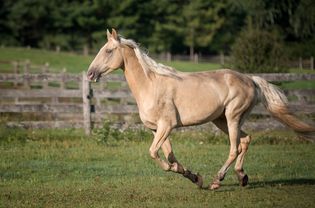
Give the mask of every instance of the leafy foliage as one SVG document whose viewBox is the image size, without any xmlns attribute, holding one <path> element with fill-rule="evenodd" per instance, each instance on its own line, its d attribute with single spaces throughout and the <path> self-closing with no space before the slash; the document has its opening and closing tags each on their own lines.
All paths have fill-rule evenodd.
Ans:
<svg viewBox="0 0 315 208">
<path fill-rule="evenodd" d="M 224 21 L 224 17 L 220 16 L 221 10 L 226 6 L 221 2 L 217 1 L 217 2 L 199 0 L 191 1 L 183 7 L 183 17 L 182 21 L 184 37 L 184 43 L 190 47 L 190 55 L 194 55 L 194 47 L 205 47 L 211 43 L 214 35 L 217 31 L 222 25 Z"/>
<path fill-rule="evenodd" d="M 253 29 L 249 28 L 241 33 L 239 37 L 236 41 L 234 47 L 233 45 L 232 53 L 234 65 L 235 68 L 243 72 L 278 72 L 284 72 L 286 68 L 283 68 L 281 63 L 284 58 L 283 54 L 283 50 L 278 36 L 274 33 L 269 32 L 258 29 Z"/>
<path fill-rule="evenodd" d="M 139 141 L 146 140 L 152 138 L 152 134 L 145 130 L 140 128 L 138 129 L 131 129 L 123 130 L 113 126 L 110 121 L 106 120 L 105 120 L 101 128 L 95 128 L 93 134 L 93 138 L 98 142 L 104 144 L 111 145 L 117 143 L 115 142 L 124 141 L 130 141 L 134 140 L 135 141 Z"/>
<path fill-rule="evenodd" d="M 63 50 L 76 50 L 84 48 L 98 49 L 105 41 L 105 28 L 116 28 L 124 36 L 135 39 L 151 51 L 156 52 L 187 53 L 216 53 L 220 51 L 229 52 L 232 44 L 238 36 L 240 31 L 247 26 L 246 20 L 250 19 L 255 27 L 269 31 L 277 30 L 289 47 L 292 54 L 307 55 L 314 55 L 313 47 L 310 43 L 314 42 L 315 22 L 315 4 L 313 0 L 281 0 L 277 1 L 261 0 L 252 1 L 248 0 L 222 0 L 218 1 L 198 0 L 193 1 L 187 0 L 182 1 L 176 0 L 171 1 L 165 0 L 156 1 L 152 0 L 124 0 L 120 1 L 108 0 L 83 0 L 79 1 L 67 0 L 56 0 L 52 1 L 38 0 L 18 0 L 14 1 L 0 1 L 0 45 L 27 46 L 54 49 L 58 46 Z"/>
</svg>

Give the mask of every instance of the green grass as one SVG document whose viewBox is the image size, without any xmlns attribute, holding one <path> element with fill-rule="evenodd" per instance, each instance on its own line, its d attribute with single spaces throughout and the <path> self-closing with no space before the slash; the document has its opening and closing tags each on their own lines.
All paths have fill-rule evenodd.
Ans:
<svg viewBox="0 0 315 208">
<path fill-rule="evenodd" d="M 14 48 L 0 48 L 0 61 L 22 61 L 28 60 L 34 65 L 43 65 L 47 62 L 49 63 L 52 71 L 57 72 L 61 70 L 65 67 L 68 72 L 75 73 L 79 73 L 83 71 L 86 71 L 93 58 L 92 56 L 84 56 L 75 54 L 67 53 L 58 53 L 44 50 L 36 49 Z M 4 70 L 8 70 L 7 65 L 5 69 L 0 68 L 0 71 Z"/>
<path fill-rule="evenodd" d="M 50 51 L 43 50 L 37 49 L 13 48 L 0 48 L 0 61 L 22 61 L 29 60 L 32 64 L 37 65 L 44 65 L 47 61 L 50 65 L 52 71 L 57 72 L 61 70 L 65 67 L 68 72 L 75 73 L 79 73 L 83 71 L 86 71 L 89 65 L 94 58 L 94 56 L 84 56 L 75 54 L 67 53 L 58 53 Z M 172 62 L 165 62 L 164 64 L 171 66 L 181 71 L 202 71 L 206 70 L 219 69 L 220 65 L 216 64 L 206 63 L 200 63 L 198 64 L 187 61 L 176 61 Z M 1 64 L 0 71 L 9 71 L 12 67 L 9 65 L 5 65 Z"/>
<path fill-rule="evenodd" d="M 163 62 L 163 64 L 167 65 L 184 72 L 200 71 L 213 70 L 220 69 L 222 68 L 220 64 L 210 63 L 203 62 L 199 63 L 195 63 L 187 61 L 173 61 L 171 62 Z"/>
<path fill-rule="evenodd" d="M 290 70 L 289 68 L 289 73 L 300 73 L 307 74 L 311 74 L 315 73 L 315 70 L 305 69 L 291 68 Z"/>
<path fill-rule="evenodd" d="M 19 130 L 14 133 L 4 129 L 0 135 L 0 207 L 233 207 L 313 207 L 315 200 L 315 167 L 314 163 L 315 151 L 314 145 L 292 139 L 288 142 L 276 145 L 270 145 L 258 142 L 254 142 L 250 148 L 246 160 L 245 167 L 250 179 L 250 185 L 244 188 L 239 186 L 231 168 L 220 190 L 214 191 L 200 190 L 193 184 L 181 176 L 173 173 L 163 172 L 149 157 L 148 150 L 151 140 L 145 139 L 122 140 L 109 143 L 105 145 L 91 138 L 84 137 L 80 131 L 68 130 L 49 131 L 43 130 Z M 200 172 L 205 178 L 205 184 L 208 184 L 226 159 L 229 147 L 222 143 L 214 144 L 209 140 L 205 140 L 202 134 L 198 134 L 185 136 L 185 133 L 176 133 L 172 139 L 175 152 L 178 159 L 191 170 Z M 265 139 L 266 135 L 261 134 L 257 140 Z M 13 135 L 10 141 L 6 140 L 7 135 Z M 217 137 L 223 141 L 227 138 Z M 281 139 L 278 134 L 275 139 Z"/>
<path fill-rule="evenodd" d="M 296 81 L 292 82 L 282 82 L 280 86 L 281 86 L 281 88 L 290 90 L 291 89 L 315 89 L 315 82 L 313 81 Z"/>
</svg>

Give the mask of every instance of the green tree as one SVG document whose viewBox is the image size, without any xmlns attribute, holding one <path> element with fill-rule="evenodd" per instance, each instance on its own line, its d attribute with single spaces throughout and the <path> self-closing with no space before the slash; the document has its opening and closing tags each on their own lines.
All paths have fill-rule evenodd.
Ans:
<svg viewBox="0 0 315 208">
<path fill-rule="evenodd" d="M 311 43 L 314 43 L 315 39 L 314 35 L 315 31 L 315 2 L 312 0 L 280 0 L 276 1 L 262 0 L 257 0 L 253 1 L 249 0 L 240 0 L 236 1 L 232 1 L 235 6 L 247 14 L 247 21 L 252 23 L 254 27 L 270 31 L 275 30 L 279 31 L 287 46 L 287 52 L 294 51 L 296 48 L 303 53 L 308 54 L 315 52 Z M 292 54 L 298 55 L 293 52 Z M 304 54 L 298 54 L 301 56 Z"/>
<path fill-rule="evenodd" d="M 184 5 L 183 10 L 182 17 L 182 24 L 181 24 L 184 36 L 184 41 L 185 45 L 189 46 L 190 56 L 192 60 L 195 52 L 195 47 L 204 47 L 210 44 L 214 36 L 218 30 L 223 25 L 224 21 L 224 17 L 220 15 L 220 11 L 223 9 L 225 4 L 222 2 L 216 1 L 198 0 L 193 1 L 188 1 L 188 3 Z"/>
<path fill-rule="evenodd" d="M 52 2 L 43 0 L 20 0 L 11 5 L 10 12 L 7 18 L 8 24 L 13 34 L 12 34 L 20 43 L 24 45 L 28 45 L 38 47 L 38 41 L 42 39 L 46 32 L 52 22 L 51 15 Z"/>
<path fill-rule="evenodd" d="M 145 45 L 149 45 L 151 35 L 153 34 L 154 28 L 154 13 L 155 9 L 152 3 L 152 0 L 141 0 L 137 1 L 129 0 L 125 0 L 120 2 L 115 1 L 111 1 L 113 8 L 111 16 L 108 20 L 108 24 L 110 27 L 117 28 L 121 34 L 129 38 L 136 39 L 140 41 Z"/>
<path fill-rule="evenodd" d="M 232 53 L 234 68 L 243 72 L 248 72 L 253 73 L 257 72 L 261 73 L 276 72 L 281 72 L 286 71 L 282 64 L 283 58 L 283 50 L 280 38 L 279 37 L 276 32 L 270 32 L 262 30 L 257 28 L 253 28 L 249 26 L 246 30 L 243 30 L 239 37 L 236 40 L 233 46 Z"/>
<path fill-rule="evenodd" d="M 184 50 L 182 42 L 183 42 L 183 37 L 181 33 L 182 30 L 180 24 L 181 24 L 182 8 L 181 4 L 175 1 L 162 0 L 160 1 L 152 1 L 155 8 L 154 13 L 155 21 L 153 22 L 154 26 L 154 31 L 153 31 L 150 39 L 151 47 L 149 45 L 149 49 L 159 53 L 163 52 L 180 51 Z"/>
</svg>

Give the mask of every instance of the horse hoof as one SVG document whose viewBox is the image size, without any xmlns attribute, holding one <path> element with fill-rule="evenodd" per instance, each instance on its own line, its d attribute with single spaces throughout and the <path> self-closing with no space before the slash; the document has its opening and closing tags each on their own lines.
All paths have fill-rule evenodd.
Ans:
<svg viewBox="0 0 315 208">
<path fill-rule="evenodd" d="M 240 181 L 240 185 L 244 187 L 245 186 L 249 183 L 248 182 L 249 179 L 246 173 L 244 176 Z"/>
<path fill-rule="evenodd" d="M 220 186 L 220 184 L 218 183 L 212 183 L 209 188 L 212 190 L 215 190 L 219 188 Z"/>
<path fill-rule="evenodd" d="M 203 179 L 201 175 L 200 176 L 198 172 L 197 175 L 197 182 L 195 184 L 199 187 L 197 188 L 202 188 L 203 184 Z"/>
</svg>

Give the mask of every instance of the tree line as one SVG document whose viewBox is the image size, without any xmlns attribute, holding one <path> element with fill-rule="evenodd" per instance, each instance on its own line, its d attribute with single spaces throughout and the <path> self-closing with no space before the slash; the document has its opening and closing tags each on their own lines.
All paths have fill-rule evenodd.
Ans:
<svg viewBox="0 0 315 208">
<path fill-rule="evenodd" d="M 310 56 L 315 54 L 315 35 L 315 1 L 311 0 L 207 0 L 82 0 L 18 0 L 14 1 L 4 0 L 0 2 L 0 44 L 8 46 L 28 46 L 49 49 L 60 47 L 64 50 L 77 50 L 86 47 L 90 49 L 98 49 L 105 41 L 105 32 L 107 28 L 115 28 L 125 37 L 134 39 L 151 52 L 160 53 L 167 52 L 181 54 L 211 54 L 221 52 L 230 53 L 233 48 L 233 44 L 248 31 L 255 30 L 268 32 L 276 36 L 275 41 L 279 42 L 290 56 Z"/>
</svg>

